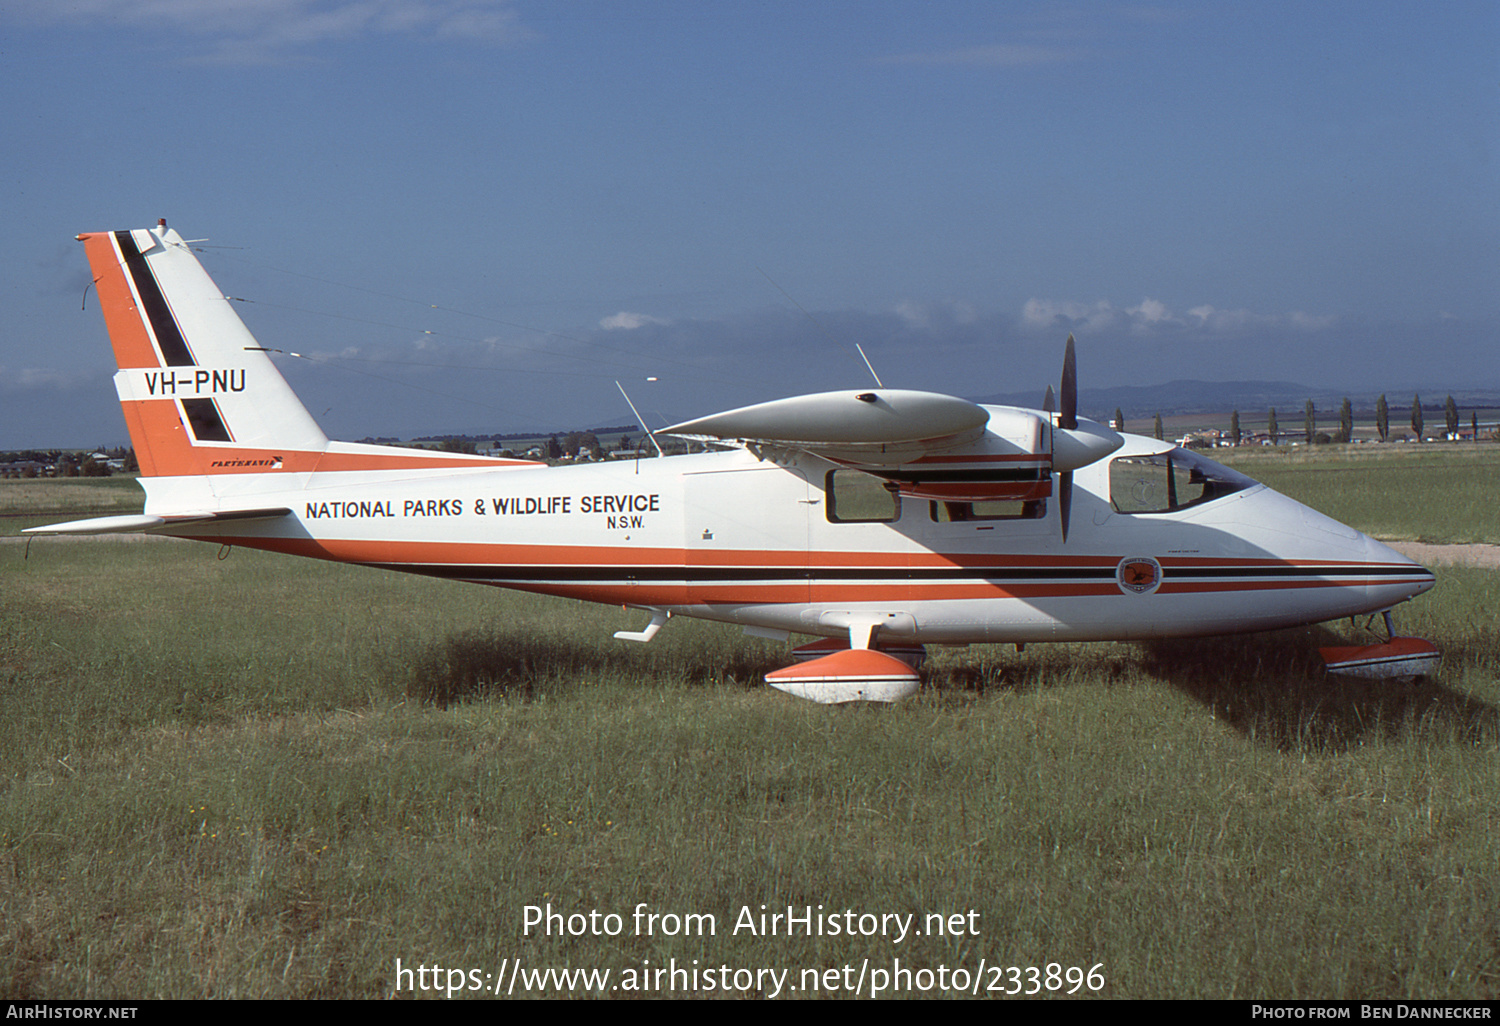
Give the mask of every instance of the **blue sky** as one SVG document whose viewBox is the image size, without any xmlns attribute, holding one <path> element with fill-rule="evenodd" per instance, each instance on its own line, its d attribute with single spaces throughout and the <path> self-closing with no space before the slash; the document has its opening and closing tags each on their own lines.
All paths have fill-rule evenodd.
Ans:
<svg viewBox="0 0 1500 1026">
<path fill-rule="evenodd" d="M 0 1 L 0 202 L 13 235 L 0 252 L 0 449 L 125 441 L 98 308 L 79 309 L 89 276 L 75 233 L 169 223 L 189 238 L 208 238 L 203 261 L 263 344 L 306 354 L 280 366 L 332 437 L 555 429 L 631 420 L 613 381 L 621 380 L 653 426 L 781 395 L 870 383 L 853 345 L 862 344 L 887 385 L 976 396 L 1042 388 L 1056 377 L 1066 334 L 1077 334 L 1083 385 L 1152 384 L 1180 378 L 1285 380 L 1397 395 L 1500 384 L 1500 8 L 1491 2 L 1349 3 L 715 2 L 463 0 L 9 0 Z"/>
</svg>

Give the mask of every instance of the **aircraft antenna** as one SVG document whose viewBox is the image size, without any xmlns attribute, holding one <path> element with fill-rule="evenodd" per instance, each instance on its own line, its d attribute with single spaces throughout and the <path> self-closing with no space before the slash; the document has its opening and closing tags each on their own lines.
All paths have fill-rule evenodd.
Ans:
<svg viewBox="0 0 1500 1026">
<path fill-rule="evenodd" d="M 660 458 L 665 456 L 652 431 L 648 428 L 643 419 L 618 380 L 616 385 L 635 416 L 643 432 L 645 432 L 655 448 Z"/>
<path fill-rule="evenodd" d="M 855 347 L 875 380 L 877 387 L 884 388 L 883 383 L 873 367 L 860 344 L 856 342 Z"/>
</svg>

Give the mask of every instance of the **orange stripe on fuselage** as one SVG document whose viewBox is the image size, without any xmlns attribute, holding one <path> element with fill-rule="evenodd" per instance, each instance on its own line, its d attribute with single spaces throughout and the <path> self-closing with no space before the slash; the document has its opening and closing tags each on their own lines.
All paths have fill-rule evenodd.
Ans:
<svg viewBox="0 0 1500 1026">
<path fill-rule="evenodd" d="M 900 483 L 897 488 L 904 497 L 952 502 L 1035 501 L 1052 496 L 1052 486 L 1049 478 L 1041 481 L 1031 482 L 948 482 Z"/>
<path fill-rule="evenodd" d="M 1175 557 L 1165 557 L 1160 560 L 1163 569 L 1180 568 L 1225 567 L 1232 568 L 1283 567 L 1318 566 L 1385 567 L 1400 567 L 1402 564 L 1381 564 L 1360 560 L 1331 560 L 1255 558 Z"/>
<path fill-rule="evenodd" d="M 459 454 L 424 455 L 392 447 L 391 452 L 325 452 L 289 449 L 266 449 L 195 442 L 183 422 L 175 399 L 130 400 L 121 404 L 144 477 L 271 473 L 296 473 L 407 470 L 442 470 L 481 467 L 494 469 L 540 466 L 533 461 L 505 460 Z"/>
<path fill-rule="evenodd" d="M 771 569 L 806 569 L 815 577 L 820 571 L 849 568 L 889 570 L 893 578 L 910 569 L 966 569 L 981 577 L 987 570 L 1091 569 L 1113 573 L 1120 559 L 1114 556 L 1075 556 L 965 553 L 774 550 L 735 550 L 709 551 L 662 546 L 632 546 L 458 542 L 394 539 L 287 538 L 252 536 L 231 539 L 236 544 L 348 562 L 380 562 L 443 566 L 586 566 L 671 568 L 764 567 Z M 1382 569 L 1400 569 L 1399 565 L 1352 560 L 1204 559 L 1177 559 L 1179 564 L 1223 567 L 1229 576 L 1235 568 L 1296 567 L 1358 567 L 1377 576 Z M 1168 577 L 1162 588 L 1232 590 L 1250 585 L 1301 586 L 1322 581 L 1211 582 L 1173 581 Z M 215 534 L 202 540 L 231 540 Z"/>
<path fill-rule="evenodd" d="M 353 563 L 390 563 L 408 565 L 416 571 L 426 566 L 595 566 L 618 567 L 644 566 L 661 567 L 684 566 L 684 550 L 660 547 L 635 549 L 614 547 L 428 542 L 388 540 L 245 537 L 232 539 L 234 544 L 297 555 Z M 228 541 L 220 536 L 197 538 L 206 541 Z M 761 563 L 774 562 L 775 553 L 767 553 Z"/>
<path fill-rule="evenodd" d="M 978 454 L 956 455 L 926 455 L 910 461 L 905 465 L 938 464 L 973 464 L 1006 462 L 1013 463 L 1030 462 L 1042 466 L 1050 465 L 1052 456 L 1048 453 L 1020 453 L 1018 454 Z"/>
<path fill-rule="evenodd" d="M 318 457 L 314 470 L 320 473 L 333 472 L 427 469 L 487 468 L 497 469 L 546 466 L 536 461 L 450 454 L 419 455 L 392 447 L 391 453 L 347 453 L 332 451 L 314 455 Z"/>
<path fill-rule="evenodd" d="M 598 580 L 594 581 L 496 581 L 475 577 L 476 583 L 597 602 L 654 605 L 950 601 L 984 599 L 1042 599 L 1117 596 L 1128 602 L 1141 599 L 1122 593 L 1114 581 L 901 581 L 902 568 L 966 568 L 981 578 L 987 568 L 1072 567 L 1111 569 L 1116 561 L 1105 557 L 1000 556 L 952 557 L 934 553 L 881 554 L 876 560 L 868 553 L 812 553 L 794 551 L 770 552 L 743 550 L 715 554 L 711 563 L 700 553 L 667 547 L 631 548 L 601 546 L 527 545 L 335 539 L 197 536 L 203 540 L 341 562 L 378 564 L 419 574 L 450 567 L 600 567 L 601 576 L 626 576 L 633 566 L 658 570 L 681 567 L 685 578 L 700 568 L 764 566 L 769 573 L 802 568 L 810 579 L 751 581 Z M 1353 587 L 1385 583 L 1374 578 L 1357 580 L 1164 581 L 1159 594 L 1201 594 Z M 888 568 L 891 578 L 883 581 L 840 581 L 819 578 L 819 572 L 843 567 Z M 1290 565 L 1278 560 L 1232 560 L 1218 563 L 1243 566 Z M 1352 561 L 1340 565 L 1367 566 L 1375 574 L 1379 567 Z"/>
<path fill-rule="evenodd" d="M 1336 580 L 1264 581 L 1217 582 L 1185 582 L 1175 583 L 1163 582 L 1157 593 L 1164 594 L 1221 593 L 1286 589 L 1369 587 L 1402 582 L 1386 579 L 1382 580 L 1364 579 L 1358 580 L 1341 578 Z"/>
</svg>

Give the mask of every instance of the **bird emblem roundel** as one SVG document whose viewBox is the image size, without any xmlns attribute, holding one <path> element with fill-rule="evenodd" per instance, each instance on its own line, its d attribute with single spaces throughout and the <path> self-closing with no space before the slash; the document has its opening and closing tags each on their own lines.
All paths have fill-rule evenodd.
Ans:
<svg viewBox="0 0 1500 1026">
<path fill-rule="evenodd" d="M 1137 556 L 1122 559 L 1117 567 L 1116 577 L 1118 585 L 1123 592 L 1130 594 L 1151 594 L 1157 590 L 1162 580 L 1161 564 L 1154 558 L 1147 556 Z"/>
</svg>

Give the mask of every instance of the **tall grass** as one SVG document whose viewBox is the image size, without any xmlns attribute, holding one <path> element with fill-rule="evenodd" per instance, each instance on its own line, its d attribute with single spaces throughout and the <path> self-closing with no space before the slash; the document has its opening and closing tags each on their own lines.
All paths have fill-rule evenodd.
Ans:
<svg viewBox="0 0 1500 1026">
<path fill-rule="evenodd" d="M 935 651 L 921 694 L 894 708 L 825 708 L 797 701 L 758 683 L 786 650 L 717 625 L 674 619 L 649 647 L 613 642 L 612 630 L 639 627 L 641 614 L 236 550 L 225 560 L 194 543 L 38 543 L 0 547 L 0 991 L 11 997 L 381 997 L 397 992 L 396 964 L 498 972 L 508 957 L 533 967 L 637 969 L 668 964 L 790 969 L 872 967 L 1101 966 L 1106 997 L 1500 997 L 1500 811 L 1495 572 L 1439 568 L 1439 585 L 1401 623 L 1446 651 L 1438 679 L 1416 686 L 1330 682 L 1314 654 L 1331 628 L 1198 641 Z M 741 906 L 888 913 L 977 913 L 978 935 L 758 937 L 732 928 Z M 559 913 L 618 912 L 627 926 L 618 937 L 548 935 L 522 929 L 525 907 L 550 905 Z M 628 924 L 638 902 L 654 911 L 716 915 L 713 936 L 637 935 Z"/>
</svg>

